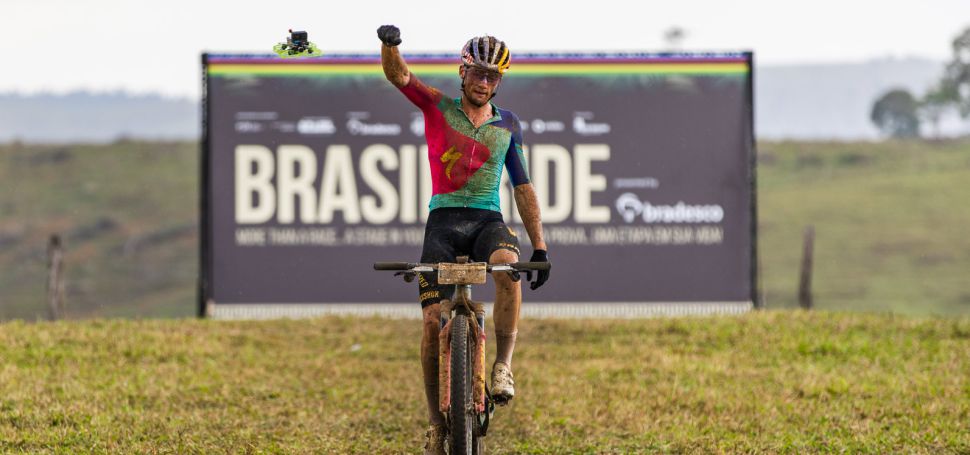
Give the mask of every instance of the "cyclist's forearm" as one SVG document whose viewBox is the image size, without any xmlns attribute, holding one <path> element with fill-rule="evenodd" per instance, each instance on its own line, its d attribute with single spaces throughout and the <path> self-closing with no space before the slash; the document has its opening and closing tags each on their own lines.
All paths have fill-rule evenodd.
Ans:
<svg viewBox="0 0 970 455">
<path fill-rule="evenodd" d="M 399 88 L 407 85 L 410 78 L 410 73 L 406 63 L 400 53 L 397 46 L 389 46 L 382 43 L 381 50 L 381 58 L 383 70 L 387 79 L 393 84 Z"/>
<path fill-rule="evenodd" d="M 533 185 L 529 183 L 519 185 L 514 187 L 514 194 L 516 205 L 534 249 L 548 250 L 544 240 L 538 201 Z"/>
</svg>

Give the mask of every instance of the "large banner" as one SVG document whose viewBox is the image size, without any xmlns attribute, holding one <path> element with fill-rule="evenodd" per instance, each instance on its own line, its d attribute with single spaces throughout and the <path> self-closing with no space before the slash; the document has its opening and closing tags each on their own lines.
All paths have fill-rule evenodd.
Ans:
<svg viewBox="0 0 970 455">
<path fill-rule="evenodd" d="M 524 290 L 525 301 L 596 305 L 652 303 L 680 304 L 717 303 L 750 306 L 754 292 L 755 220 L 751 53 L 709 54 L 585 54 L 516 56 L 493 102 L 516 113 L 521 120 L 531 179 L 537 190 L 553 270 L 550 281 L 538 291 Z M 204 226 L 200 309 L 223 305 L 299 305 L 408 303 L 418 310 L 416 286 L 371 270 L 374 261 L 418 261 L 432 188 L 421 113 L 383 77 L 378 55 L 344 55 L 302 60 L 250 55 L 207 55 L 203 57 L 206 88 L 202 212 Z M 406 55 L 412 73 L 454 98 L 460 95 L 457 57 L 449 55 Z M 506 182 L 501 195 L 504 219 L 518 231 L 525 261 L 532 251 Z M 475 290 L 478 299 L 492 299 L 491 285 Z"/>
</svg>

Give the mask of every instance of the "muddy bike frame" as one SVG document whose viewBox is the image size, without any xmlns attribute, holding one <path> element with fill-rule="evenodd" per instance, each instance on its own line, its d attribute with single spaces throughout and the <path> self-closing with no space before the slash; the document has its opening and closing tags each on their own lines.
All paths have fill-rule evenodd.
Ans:
<svg viewBox="0 0 970 455">
<path fill-rule="evenodd" d="M 471 285 L 486 283 L 488 274 L 495 272 L 507 272 L 518 282 L 521 273 L 526 273 L 526 281 L 531 281 L 533 271 L 549 270 L 549 262 L 524 262 L 504 264 L 489 264 L 482 262 L 468 262 L 468 256 L 460 256 L 455 263 L 428 264 L 424 263 L 380 262 L 374 264 L 375 270 L 398 271 L 396 275 L 403 274 L 406 281 L 412 282 L 417 273 L 437 273 L 439 285 L 455 285 L 455 291 L 451 298 L 440 301 L 439 350 L 439 408 L 445 417 L 449 432 L 448 442 L 450 454 L 463 453 L 478 455 L 484 454 L 484 439 L 497 401 L 490 394 L 485 379 L 485 313 L 484 304 L 471 300 Z"/>
</svg>

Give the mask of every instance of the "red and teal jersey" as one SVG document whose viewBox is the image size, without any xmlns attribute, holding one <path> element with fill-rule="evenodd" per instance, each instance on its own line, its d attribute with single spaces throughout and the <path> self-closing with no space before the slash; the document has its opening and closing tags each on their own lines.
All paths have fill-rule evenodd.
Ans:
<svg viewBox="0 0 970 455">
<path fill-rule="evenodd" d="M 415 75 L 411 74 L 409 83 L 400 89 L 409 100 L 422 110 L 425 122 L 425 132 L 431 169 L 433 195 L 430 202 L 430 210 L 442 207 L 467 207 L 501 211 L 499 201 L 499 189 L 503 168 L 508 169 L 513 186 L 529 182 L 526 162 L 522 147 L 521 130 L 518 117 L 510 111 L 501 109 L 490 103 L 494 116 L 476 129 L 462 109 L 460 98 L 445 98 L 440 91 L 421 82 Z"/>
</svg>

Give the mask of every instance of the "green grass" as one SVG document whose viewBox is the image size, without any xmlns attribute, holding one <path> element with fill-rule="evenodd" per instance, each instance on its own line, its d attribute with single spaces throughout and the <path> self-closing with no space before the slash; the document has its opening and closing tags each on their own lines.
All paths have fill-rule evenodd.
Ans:
<svg viewBox="0 0 970 455">
<path fill-rule="evenodd" d="M 65 266 L 68 315 L 72 317 L 150 316 L 189 316 L 194 314 L 195 284 L 198 267 L 198 147 L 196 143 L 155 143 L 120 142 L 110 145 L 44 146 L 23 146 L 9 145 L 0 147 L 0 177 L 5 189 L 0 195 L 0 292 L 0 319 L 17 318 L 35 319 L 46 314 L 46 246 L 50 234 L 61 234 L 66 249 Z"/>
<path fill-rule="evenodd" d="M 517 397 L 508 408 L 500 408 L 487 440 L 493 453 L 693 453 L 728 452 L 967 453 L 970 449 L 970 320 L 845 313 L 773 311 L 736 317 L 666 319 L 631 321 L 522 321 L 515 361 Z M 342 318 L 295 321 L 233 322 L 187 320 L 96 320 L 34 324 L 19 322 L 0 323 L 0 452 L 51 453 L 418 453 L 426 423 L 418 359 L 420 321 Z"/>
<path fill-rule="evenodd" d="M 966 209 L 970 194 L 970 143 L 889 142 L 881 143 L 768 143 L 760 145 L 759 187 L 760 241 L 764 288 L 769 306 L 795 306 L 803 230 L 811 224 L 816 230 L 814 287 L 817 307 L 836 310 L 888 311 L 911 314 L 970 314 L 970 288 L 966 273 L 970 268 L 970 236 L 965 235 L 970 224 L 970 210 Z"/>
<path fill-rule="evenodd" d="M 970 266 L 970 210 L 966 210 L 970 187 L 970 141 L 931 142 L 888 142 L 874 143 L 763 142 L 758 145 L 759 246 L 766 300 L 770 309 L 795 307 L 803 228 L 811 224 L 816 228 L 815 300 L 817 307 L 830 310 L 883 311 L 919 315 L 970 315 L 970 286 L 966 277 Z M 70 317 L 173 317 L 193 315 L 198 264 L 198 148 L 196 143 L 121 142 L 107 145 L 38 146 L 0 145 L 0 299 L 0 319 L 21 318 L 32 320 L 45 315 L 46 244 L 49 234 L 58 233 L 65 237 L 68 311 Z"/>
</svg>

